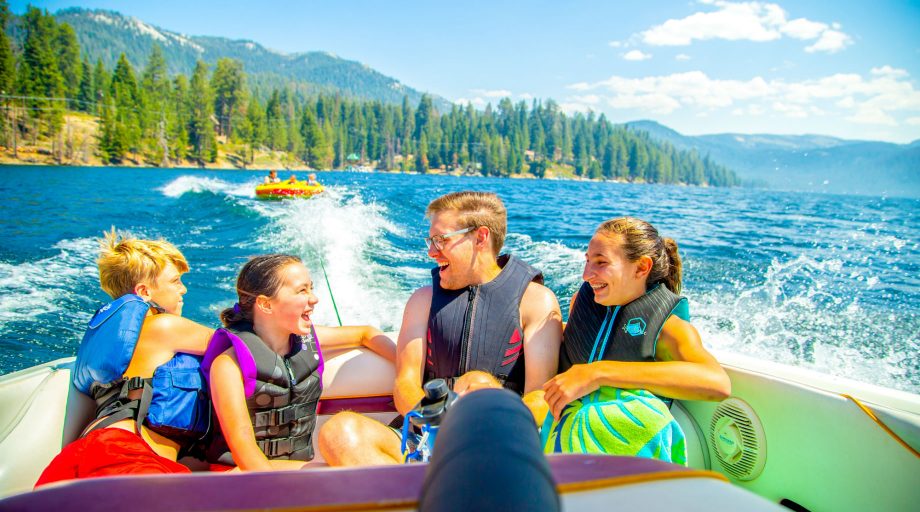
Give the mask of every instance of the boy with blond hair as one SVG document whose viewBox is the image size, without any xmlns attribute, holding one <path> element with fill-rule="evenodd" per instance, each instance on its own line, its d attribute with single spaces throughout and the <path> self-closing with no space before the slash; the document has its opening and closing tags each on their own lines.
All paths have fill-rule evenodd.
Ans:
<svg viewBox="0 0 920 512">
<path fill-rule="evenodd" d="M 100 240 L 100 255 L 97 261 L 101 288 L 115 300 L 98 310 L 91 320 L 79 348 L 72 375 L 74 386 L 97 401 L 97 413 L 82 437 L 65 447 L 43 472 L 35 487 L 59 480 L 124 474 L 189 472 L 188 468 L 177 462 L 177 458 L 206 434 L 210 426 L 210 407 L 200 370 L 200 361 L 214 330 L 181 317 L 185 289 L 180 276 L 189 270 L 188 262 L 177 248 L 164 240 L 143 240 L 119 235 L 114 228 Z"/>
</svg>

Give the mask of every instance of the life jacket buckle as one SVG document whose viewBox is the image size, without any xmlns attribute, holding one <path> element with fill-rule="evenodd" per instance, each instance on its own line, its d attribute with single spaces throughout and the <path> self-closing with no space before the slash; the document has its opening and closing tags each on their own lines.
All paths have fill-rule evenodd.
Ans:
<svg viewBox="0 0 920 512">
<path fill-rule="evenodd" d="M 267 456 L 271 458 L 289 454 L 294 451 L 294 444 L 291 438 L 282 438 L 280 439 L 275 439 L 263 440 L 258 442 L 259 446 Z"/>
<path fill-rule="evenodd" d="M 300 412 L 300 408 L 295 405 L 290 405 L 278 408 L 255 413 L 254 418 L 254 427 L 269 427 L 282 426 L 292 422 L 297 418 Z"/>
<path fill-rule="evenodd" d="M 119 393 L 119 400 L 124 400 L 129 398 L 128 394 L 132 391 L 143 388 L 145 384 L 145 378 L 135 376 L 124 380 Z"/>
</svg>

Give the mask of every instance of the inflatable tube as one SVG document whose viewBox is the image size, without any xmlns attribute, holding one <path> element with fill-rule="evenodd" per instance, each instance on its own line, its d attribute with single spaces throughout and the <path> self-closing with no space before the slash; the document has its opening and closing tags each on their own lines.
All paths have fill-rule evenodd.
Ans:
<svg viewBox="0 0 920 512">
<path fill-rule="evenodd" d="M 299 181 L 295 183 L 286 182 L 257 185 L 255 191 L 257 198 L 264 199 L 279 199 L 296 197 L 307 198 L 311 197 L 324 191 L 324 187 L 320 184 L 310 185 L 305 181 Z"/>
<path fill-rule="evenodd" d="M 551 469 L 541 450 L 539 437 L 531 414 L 521 401 L 519 396 L 507 390 L 487 389 L 470 393 L 454 403 L 441 426 L 436 447 L 426 474 L 419 500 L 419 511 L 519 510 L 560 511 L 560 503 Z"/>
</svg>

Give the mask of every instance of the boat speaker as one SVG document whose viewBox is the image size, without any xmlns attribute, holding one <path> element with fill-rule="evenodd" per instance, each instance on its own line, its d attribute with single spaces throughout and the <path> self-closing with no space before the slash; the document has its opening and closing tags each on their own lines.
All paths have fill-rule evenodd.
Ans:
<svg viewBox="0 0 920 512">
<path fill-rule="evenodd" d="M 739 480 L 746 481 L 755 479 L 762 473 L 766 459 L 766 439 L 762 425 L 754 410 L 743 400 L 732 397 L 722 401 L 716 408 L 711 421 L 709 434 L 710 446 L 714 447 L 715 455 L 725 473 Z"/>
</svg>

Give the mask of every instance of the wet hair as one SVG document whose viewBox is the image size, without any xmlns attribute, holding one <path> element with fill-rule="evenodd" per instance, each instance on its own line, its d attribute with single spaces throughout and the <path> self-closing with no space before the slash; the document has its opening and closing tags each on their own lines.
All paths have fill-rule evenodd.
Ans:
<svg viewBox="0 0 920 512">
<path fill-rule="evenodd" d="M 220 319 L 224 326 L 229 326 L 242 321 L 253 322 L 253 309 L 259 296 L 273 297 L 283 285 L 282 269 L 291 264 L 302 263 L 301 259 L 293 255 L 281 254 L 271 254 L 251 258 L 241 269 L 237 279 L 236 286 L 238 297 L 238 303 L 232 307 L 224 309 L 220 314 Z"/>
<path fill-rule="evenodd" d="M 596 234 L 603 235 L 615 239 L 621 243 L 627 260 L 634 262 L 643 256 L 648 256 L 652 261 L 652 268 L 647 279 L 649 287 L 662 281 L 674 294 L 679 294 L 682 287 L 682 265 L 677 244 L 673 239 L 660 237 L 656 228 L 646 221 L 631 217 L 622 217 L 604 221 L 596 230 Z"/>
<path fill-rule="evenodd" d="M 164 240 L 141 240 L 117 233 L 114 226 L 111 232 L 105 232 L 104 236 L 99 240 L 100 252 L 97 263 L 101 288 L 114 299 L 129 293 L 133 293 L 135 286 L 143 282 L 155 284 L 159 275 L 172 263 L 180 274 L 188 271 L 189 267 L 185 258 L 175 246 Z"/>
<path fill-rule="evenodd" d="M 426 209 L 426 218 L 430 218 L 439 213 L 446 211 L 456 211 L 458 215 L 459 230 L 467 227 L 476 228 L 482 226 L 488 227 L 491 235 L 493 253 L 497 256 L 502 249 L 507 230 L 507 211 L 501 199 L 495 193 L 470 191 L 462 191 L 444 195 L 432 201 Z"/>
</svg>

